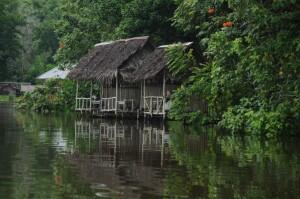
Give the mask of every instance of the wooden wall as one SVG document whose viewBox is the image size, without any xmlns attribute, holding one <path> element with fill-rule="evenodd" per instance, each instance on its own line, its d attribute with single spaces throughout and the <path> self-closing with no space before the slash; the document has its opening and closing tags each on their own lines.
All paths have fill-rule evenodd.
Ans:
<svg viewBox="0 0 300 199">
<path fill-rule="evenodd" d="M 135 108 L 143 108 L 143 96 L 144 94 L 142 88 L 141 89 L 142 84 L 138 85 L 136 85 L 119 87 L 118 90 L 118 100 L 131 99 L 133 99 Z M 147 85 L 146 83 L 146 90 L 145 95 L 148 96 L 163 96 L 163 86 L 158 84 Z M 104 87 L 103 94 L 103 98 L 115 97 L 116 95 L 116 88 L 114 87 Z M 165 96 L 166 96 L 168 91 L 171 93 L 179 86 L 167 84 L 166 87 L 166 91 Z"/>
</svg>

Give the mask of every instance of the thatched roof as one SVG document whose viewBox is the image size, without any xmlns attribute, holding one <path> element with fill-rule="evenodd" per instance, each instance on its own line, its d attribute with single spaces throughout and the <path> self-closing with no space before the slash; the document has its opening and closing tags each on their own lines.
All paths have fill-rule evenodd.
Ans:
<svg viewBox="0 0 300 199">
<path fill-rule="evenodd" d="M 78 65 L 69 73 L 68 78 L 76 80 L 86 80 L 99 81 L 105 84 L 110 84 L 117 74 L 116 72 L 122 81 L 133 83 L 148 79 L 160 78 L 159 74 L 166 68 L 167 64 L 166 51 L 165 53 L 166 48 L 176 44 L 159 46 L 154 51 L 152 45 L 149 44 L 149 39 L 148 35 L 143 37 L 138 37 L 97 44 L 95 46 L 88 54 L 81 58 Z M 181 44 L 186 47 L 188 47 L 193 43 L 191 42 Z"/>
<path fill-rule="evenodd" d="M 135 81 L 135 82 L 148 79 L 151 79 L 155 77 L 161 72 L 164 70 L 167 65 L 168 61 L 167 59 L 165 49 L 173 45 L 177 45 L 178 44 L 173 44 L 171 45 L 166 45 L 160 46 L 153 51 L 153 52 L 148 54 L 144 59 L 141 67 L 138 67 L 134 72 L 131 77 L 131 79 L 129 78 L 128 77 L 127 81 Z M 183 46 L 188 47 L 192 45 L 192 42 L 182 43 Z"/>
<path fill-rule="evenodd" d="M 164 69 L 167 64 L 167 60 L 165 54 L 165 49 L 163 48 L 156 48 L 152 53 L 148 54 L 142 64 L 142 66 L 137 69 L 127 80 L 128 81 L 133 81 L 135 82 L 146 79 L 150 79 L 154 77 Z"/>
<path fill-rule="evenodd" d="M 129 58 L 145 47 L 149 40 L 148 35 L 143 37 L 137 37 L 128 39 L 124 39 L 110 42 L 106 42 L 95 45 L 95 46 L 88 54 L 81 58 L 77 66 L 69 73 L 68 78 L 76 80 L 90 80 L 104 82 L 108 82 L 112 81 L 115 76 L 116 78 L 116 73 Z"/>
</svg>

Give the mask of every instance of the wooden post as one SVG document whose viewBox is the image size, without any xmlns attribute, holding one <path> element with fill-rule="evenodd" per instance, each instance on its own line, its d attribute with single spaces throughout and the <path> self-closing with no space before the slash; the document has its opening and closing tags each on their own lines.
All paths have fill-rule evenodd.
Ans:
<svg viewBox="0 0 300 199">
<path fill-rule="evenodd" d="M 151 117 L 152 119 L 153 113 L 153 106 L 152 108 L 153 104 L 153 97 L 151 95 L 150 102 L 150 107 Z"/>
<path fill-rule="evenodd" d="M 165 119 L 165 113 L 166 115 L 165 110 L 165 103 L 166 101 L 165 97 L 166 93 L 165 95 L 166 89 L 166 75 L 164 70 L 163 81 L 163 119 Z"/>
<path fill-rule="evenodd" d="M 103 96 L 103 90 L 102 83 L 100 83 L 99 88 L 100 88 L 99 99 L 100 101 Z"/>
<path fill-rule="evenodd" d="M 93 83 L 91 80 L 90 94 L 90 112 L 92 109 L 92 101 L 93 87 Z"/>
<path fill-rule="evenodd" d="M 77 142 L 77 129 L 78 131 L 77 126 L 77 121 L 75 121 L 75 147 L 74 152 L 76 150 Z"/>
<path fill-rule="evenodd" d="M 117 121 L 115 121 L 114 136 L 114 158 L 113 162 L 114 168 L 116 164 L 117 152 Z"/>
<path fill-rule="evenodd" d="M 162 142 L 161 149 L 161 168 L 163 168 L 163 165 L 164 161 L 163 163 L 164 159 L 164 141 L 165 127 L 163 123 L 162 137 L 161 144 Z"/>
<path fill-rule="evenodd" d="M 104 97 L 106 98 L 108 95 L 107 91 L 108 93 L 107 83 L 105 86 L 105 92 Z"/>
<path fill-rule="evenodd" d="M 144 119 L 146 116 L 145 112 L 146 104 L 146 99 L 145 101 L 146 93 L 146 82 L 144 81 L 146 81 L 144 78 L 143 86 L 144 84 L 143 89 L 143 101 L 144 107 L 143 105 L 144 111 Z"/>
<path fill-rule="evenodd" d="M 89 154 L 91 151 L 91 124 L 92 123 L 88 122 L 89 126 L 88 126 L 89 140 Z"/>
<path fill-rule="evenodd" d="M 117 112 L 118 98 L 118 71 L 116 71 L 116 96 L 115 109 L 115 113 L 117 116 Z"/>
<path fill-rule="evenodd" d="M 141 152 L 142 150 L 142 155 L 141 160 L 142 158 L 142 164 L 144 164 L 144 142 L 145 138 L 144 140 L 145 132 L 143 128 L 143 130 L 141 129 L 142 134 L 141 139 L 142 139 L 142 143 L 141 150 L 142 148 Z"/>
<path fill-rule="evenodd" d="M 78 95 L 78 88 L 79 90 L 78 86 L 79 88 L 78 81 L 76 81 L 76 99 L 74 100 L 76 100 L 75 104 L 76 102 L 75 109 L 76 111 L 78 107 L 78 99 L 77 101 Z"/>
<path fill-rule="evenodd" d="M 141 85 L 141 93 L 140 106 L 140 112 L 142 110 L 142 106 L 144 101 L 143 100 L 143 84 L 142 81 L 140 87 Z"/>
<path fill-rule="evenodd" d="M 100 103 L 99 107 L 100 105 L 99 109 L 100 107 L 100 113 L 102 110 L 103 104 L 101 103 L 103 103 L 102 99 L 104 96 L 104 87 L 102 83 L 103 82 L 100 82 L 101 86 L 101 92 L 100 96 L 101 94 L 100 99 Z"/>
<path fill-rule="evenodd" d="M 84 107 L 85 99 L 82 99 L 81 102 L 81 111 L 80 109 L 81 113 L 81 115 Z"/>
<path fill-rule="evenodd" d="M 122 95 L 122 90 L 121 83 L 119 87 L 119 91 L 118 95 L 120 100 L 123 100 Z M 124 105 L 123 107 L 125 107 Z"/>
</svg>

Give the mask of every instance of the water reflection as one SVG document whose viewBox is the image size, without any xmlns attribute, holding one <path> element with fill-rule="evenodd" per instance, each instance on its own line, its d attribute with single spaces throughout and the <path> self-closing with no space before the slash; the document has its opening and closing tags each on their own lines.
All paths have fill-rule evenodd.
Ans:
<svg viewBox="0 0 300 199">
<path fill-rule="evenodd" d="M 75 121 L 75 148 L 73 152 L 67 156 L 68 161 L 78 170 L 80 176 L 91 185 L 91 187 L 97 195 L 111 197 L 114 195 L 124 198 L 140 198 L 144 195 L 151 196 L 162 196 L 164 184 L 164 168 L 171 162 L 168 147 L 169 137 L 163 124 L 153 125 L 149 126 L 131 121 L 116 121 L 94 120 L 92 122 L 83 120 Z"/>
<path fill-rule="evenodd" d="M 184 165 L 186 171 L 185 175 L 175 175 L 171 172 L 168 176 L 166 192 L 178 195 L 187 195 L 191 198 L 221 198 L 299 198 L 300 190 L 300 164 L 299 145 L 300 141 L 298 138 L 266 140 L 256 136 L 226 136 L 220 135 L 216 136 L 211 133 L 207 135 L 203 134 L 197 136 L 189 134 L 182 134 L 182 129 L 173 129 L 170 144 L 171 151 L 179 162 L 179 164 Z M 203 147 L 195 149 L 194 147 L 190 148 L 195 142 L 202 143 Z M 203 139 L 207 141 L 203 143 Z M 189 181 L 188 185 L 185 181 Z"/>
<path fill-rule="evenodd" d="M 213 128 L 199 127 L 195 129 L 184 127 L 178 123 L 168 123 L 165 127 L 162 123 L 150 124 L 133 121 L 122 121 L 93 119 L 80 119 L 71 114 L 43 115 L 15 112 L 11 107 L 0 105 L 0 198 L 28 199 L 43 198 L 59 199 L 64 198 L 128 198 L 132 199 L 173 198 L 278 198 L 299 198 L 300 192 L 300 169 L 299 138 L 266 140 L 255 136 L 227 136 Z"/>
</svg>

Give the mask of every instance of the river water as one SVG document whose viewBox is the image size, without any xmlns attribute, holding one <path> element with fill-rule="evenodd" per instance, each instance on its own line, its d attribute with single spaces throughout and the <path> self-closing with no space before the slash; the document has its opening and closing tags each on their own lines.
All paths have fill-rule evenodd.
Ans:
<svg viewBox="0 0 300 199">
<path fill-rule="evenodd" d="M 248 136 L 243 137 L 226 135 L 212 128 L 205 127 L 185 127 L 175 122 L 170 122 L 165 125 L 158 123 L 146 123 L 134 121 L 121 121 L 96 119 L 92 120 L 76 117 L 72 114 L 61 114 L 43 115 L 17 112 L 10 105 L 0 104 L 0 198 L 7 199 L 50 199 L 121 198 L 136 199 L 141 198 L 148 199 L 171 198 L 221 198 L 228 199 L 235 198 L 239 199 L 244 198 L 285 198 L 289 199 L 300 198 L 300 157 L 299 148 L 300 140 L 296 138 L 265 140 L 261 138 Z"/>
</svg>

